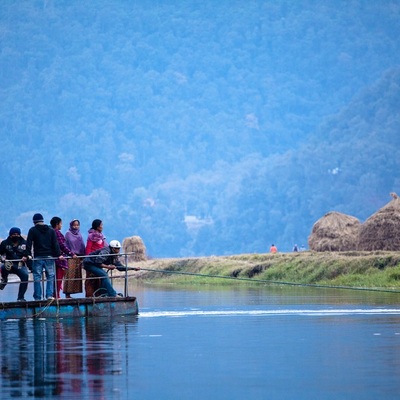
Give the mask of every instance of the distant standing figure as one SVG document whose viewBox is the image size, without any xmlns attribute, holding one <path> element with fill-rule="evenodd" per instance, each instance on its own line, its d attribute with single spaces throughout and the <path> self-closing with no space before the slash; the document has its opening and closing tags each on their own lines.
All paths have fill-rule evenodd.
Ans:
<svg viewBox="0 0 400 400">
<path fill-rule="evenodd" d="M 293 252 L 298 252 L 298 250 L 299 252 L 298 247 L 296 243 L 293 248 Z"/>
<path fill-rule="evenodd" d="M 71 294 L 81 293 L 83 292 L 82 283 L 82 258 L 68 259 L 68 269 L 66 272 L 64 279 L 63 291 L 66 298 L 71 298 Z M 78 256 L 85 256 L 85 244 L 82 235 L 80 231 L 80 221 L 77 219 L 75 219 L 70 222 L 70 226 L 68 231 L 66 232 L 65 237 L 67 246 L 71 249 L 72 252 Z"/>
<path fill-rule="evenodd" d="M 278 249 L 277 248 L 273 243 L 270 248 L 270 253 L 273 253 L 274 254 L 278 252 Z"/>
<path fill-rule="evenodd" d="M 76 258 L 75 254 L 72 252 L 66 244 L 65 238 L 61 231 L 62 227 L 62 219 L 56 216 L 51 219 L 50 223 L 56 234 L 57 239 L 63 258 L 58 259 L 55 263 L 56 267 L 56 276 L 55 297 L 60 299 L 60 292 L 62 284 L 63 279 L 68 268 L 68 260 L 63 256 L 67 256 Z"/>
<path fill-rule="evenodd" d="M 102 232 L 103 230 L 103 223 L 100 219 L 96 219 L 92 221 L 92 226 L 90 229 L 89 228 L 85 254 L 87 255 L 95 251 L 103 248 L 108 246 L 106 239 Z M 95 275 L 91 271 L 87 271 L 86 276 L 88 279 L 85 280 L 85 293 L 86 297 L 91 297 L 95 296 L 97 291 L 100 287 L 101 283 L 99 279 L 94 279 Z"/>
<path fill-rule="evenodd" d="M 11 227 L 8 238 L 2 241 L 0 247 L 0 255 L 6 257 L 4 264 L 1 267 L 1 277 L 0 290 L 4 289 L 8 281 L 8 274 L 16 274 L 20 279 L 21 282 L 19 286 L 17 301 L 25 301 L 24 297 L 28 286 L 28 277 L 29 279 L 28 269 L 26 265 L 27 259 L 26 240 L 22 238 L 20 229 L 17 227 Z M 12 260 L 19 260 L 17 261 L 10 261 Z"/>
<path fill-rule="evenodd" d="M 34 226 L 28 231 L 27 242 L 27 253 L 29 257 L 34 256 L 32 267 L 34 282 L 34 289 L 33 296 L 35 300 L 41 300 L 42 296 L 41 282 L 43 269 L 45 271 L 46 279 L 46 291 L 45 295 L 47 299 L 53 300 L 55 273 L 55 263 L 54 258 L 59 258 L 61 254 L 55 231 L 52 228 L 45 224 L 42 214 L 36 213 L 33 217 Z"/>
</svg>

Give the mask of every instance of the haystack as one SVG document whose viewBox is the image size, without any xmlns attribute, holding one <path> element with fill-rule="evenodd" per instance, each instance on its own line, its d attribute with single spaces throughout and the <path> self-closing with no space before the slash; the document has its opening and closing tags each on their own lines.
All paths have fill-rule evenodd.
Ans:
<svg viewBox="0 0 400 400">
<path fill-rule="evenodd" d="M 361 225 L 360 221 L 356 218 L 345 214 L 333 211 L 326 214 L 313 225 L 312 231 L 308 239 L 309 248 L 312 250 L 321 252 L 326 251 L 343 251 L 356 250 L 358 241 L 359 230 Z"/>
<path fill-rule="evenodd" d="M 142 239 L 138 236 L 131 236 L 133 237 L 128 237 L 123 240 L 123 244 L 122 245 L 124 254 L 125 253 L 135 253 L 133 254 L 128 256 L 128 261 L 131 262 L 143 261 L 147 260 L 146 252 L 146 248 Z"/>
<path fill-rule="evenodd" d="M 360 250 L 371 251 L 377 250 L 396 251 L 400 251 L 400 199 L 395 193 L 391 193 L 393 199 L 387 204 L 366 220 L 362 225 L 360 231 L 359 243 L 358 247 Z"/>
</svg>

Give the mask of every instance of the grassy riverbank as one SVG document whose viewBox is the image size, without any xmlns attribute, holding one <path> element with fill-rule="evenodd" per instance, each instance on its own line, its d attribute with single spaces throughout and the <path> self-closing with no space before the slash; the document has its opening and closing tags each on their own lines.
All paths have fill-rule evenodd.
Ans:
<svg viewBox="0 0 400 400">
<path fill-rule="evenodd" d="M 141 280 L 155 283 L 196 284 L 236 284 L 240 282 L 247 284 L 249 279 L 256 281 L 262 280 L 276 282 L 303 284 L 344 286 L 366 288 L 380 288 L 400 290 L 400 252 L 328 252 L 320 253 L 308 251 L 297 253 L 257 254 L 249 254 L 226 256 L 217 256 L 193 258 L 155 259 L 133 264 L 142 267 L 141 271 L 134 273 L 135 277 Z"/>
</svg>

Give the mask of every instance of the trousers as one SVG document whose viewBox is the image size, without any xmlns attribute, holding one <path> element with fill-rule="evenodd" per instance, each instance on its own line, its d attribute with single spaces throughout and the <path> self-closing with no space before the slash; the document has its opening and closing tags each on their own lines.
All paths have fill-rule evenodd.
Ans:
<svg viewBox="0 0 400 400">
<path fill-rule="evenodd" d="M 32 269 L 34 281 L 34 289 L 33 296 L 35 300 L 41 300 L 42 296 L 42 276 L 43 270 L 46 277 L 46 281 L 45 298 L 54 297 L 54 293 L 55 289 L 54 285 L 55 283 L 55 261 L 49 258 L 38 258 L 33 261 Z"/>
<path fill-rule="evenodd" d="M 111 284 L 111 282 L 106 272 L 101 268 L 97 266 L 93 263 L 88 262 L 84 262 L 84 269 L 88 272 L 92 273 L 95 276 L 101 278 L 100 281 L 101 288 L 102 288 L 106 291 L 107 295 L 111 297 L 115 297 L 117 293 L 116 292 L 113 288 Z"/>
</svg>

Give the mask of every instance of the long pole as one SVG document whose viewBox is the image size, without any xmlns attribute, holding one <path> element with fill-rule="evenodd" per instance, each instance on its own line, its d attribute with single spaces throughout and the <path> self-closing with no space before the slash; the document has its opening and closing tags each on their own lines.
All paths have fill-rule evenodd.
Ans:
<svg viewBox="0 0 400 400">
<path fill-rule="evenodd" d="M 326 285 L 312 284 L 281 281 L 267 280 L 252 278 L 235 277 L 231 276 L 215 275 L 176 271 L 166 270 L 161 270 L 145 268 L 141 267 L 139 271 L 145 271 L 159 273 L 171 274 L 175 274 L 199 277 L 210 278 L 228 279 L 231 280 L 252 282 L 259 283 L 279 285 L 285 285 L 307 287 L 319 288 L 328 289 L 342 289 L 351 290 L 370 291 L 381 292 L 396 293 L 400 293 L 399 290 L 376 288 L 368 288 L 356 287 L 333 285 Z M 134 270 L 134 268 L 127 267 L 127 270 Z"/>
</svg>

